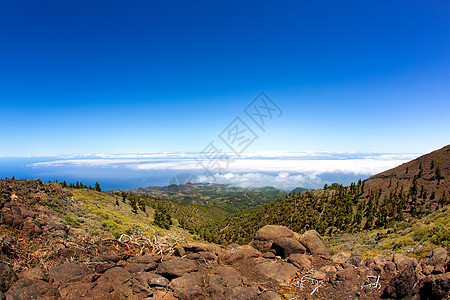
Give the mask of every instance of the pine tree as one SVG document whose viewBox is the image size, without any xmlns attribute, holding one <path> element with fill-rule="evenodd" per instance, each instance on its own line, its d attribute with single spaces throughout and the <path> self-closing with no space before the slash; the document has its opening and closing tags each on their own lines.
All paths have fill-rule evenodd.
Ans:
<svg viewBox="0 0 450 300">
<path fill-rule="evenodd" d="M 101 192 L 102 191 L 99 183 L 97 181 L 95 184 L 95 189 L 97 192 Z"/>
<path fill-rule="evenodd" d="M 153 224 L 161 228 L 165 229 L 169 229 L 172 224 L 172 221 L 170 213 L 163 207 L 158 205 L 155 209 L 154 215 L 154 219 Z M 206 230 L 201 234 L 206 237 Z"/>
</svg>

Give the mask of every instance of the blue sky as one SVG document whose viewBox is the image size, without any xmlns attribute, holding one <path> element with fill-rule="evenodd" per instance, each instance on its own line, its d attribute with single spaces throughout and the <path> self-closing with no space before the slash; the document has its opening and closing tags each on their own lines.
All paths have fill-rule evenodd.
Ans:
<svg viewBox="0 0 450 300">
<path fill-rule="evenodd" d="M 243 110 L 262 90 L 283 110 L 283 115 L 271 121 L 265 132 L 255 128 L 258 139 L 249 147 L 248 151 L 317 151 L 426 153 L 448 144 L 450 135 L 450 3 L 446 1 L 312 1 L 270 2 L 198 1 L 194 2 L 162 1 L 7 1 L 0 6 L 0 156 L 101 153 L 200 151 L 237 116 L 250 123 Z"/>
</svg>

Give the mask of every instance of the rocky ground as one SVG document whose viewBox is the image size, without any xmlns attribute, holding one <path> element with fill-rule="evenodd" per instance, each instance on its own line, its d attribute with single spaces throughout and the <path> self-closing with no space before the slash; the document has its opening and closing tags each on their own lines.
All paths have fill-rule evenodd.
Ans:
<svg viewBox="0 0 450 300">
<path fill-rule="evenodd" d="M 74 234 L 68 226 L 58 218 L 58 213 L 47 206 L 49 201 L 57 201 L 62 205 L 70 205 L 71 195 L 60 188 L 35 180 L 22 185 L 16 182 L 1 181 L 0 224 L 1 259 L 0 266 L 0 299 L 164 299 L 412 299 L 450 299 L 450 255 L 446 248 L 437 248 L 421 261 L 399 254 L 388 256 L 380 255 L 364 259 L 359 251 L 351 253 L 343 252 L 330 256 L 320 236 L 313 230 L 300 235 L 283 226 L 267 225 L 259 230 L 250 245 L 231 245 L 227 247 L 195 242 L 180 244 L 166 237 L 150 239 L 142 236 L 138 232 L 115 239 L 91 240 L 85 236 Z"/>
</svg>

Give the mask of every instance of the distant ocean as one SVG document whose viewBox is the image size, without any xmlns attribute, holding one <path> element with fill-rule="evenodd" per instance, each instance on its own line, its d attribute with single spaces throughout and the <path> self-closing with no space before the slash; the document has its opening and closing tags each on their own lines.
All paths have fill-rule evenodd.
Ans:
<svg viewBox="0 0 450 300">
<path fill-rule="evenodd" d="M 250 153 L 243 157 L 237 159 L 227 167 L 217 171 L 207 172 L 198 164 L 195 154 L 177 153 L 162 153 L 158 154 L 125 154 L 72 156 L 16 157 L 0 158 L 0 178 L 33 179 L 40 178 L 43 182 L 52 181 L 81 182 L 86 185 L 94 185 L 98 180 L 103 190 L 121 189 L 126 190 L 142 187 L 155 186 L 164 186 L 174 183 L 183 183 L 187 181 L 225 183 L 245 187 L 251 187 L 272 186 L 289 191 L 296 187 L 313 188 L 321 188 L 325 183 L 329 184 L 335 182 L 347 185 L 398 165 L 419 156 L 419 154 L 353 153 L 282 153 L 270 154 Z"/>
</svg>

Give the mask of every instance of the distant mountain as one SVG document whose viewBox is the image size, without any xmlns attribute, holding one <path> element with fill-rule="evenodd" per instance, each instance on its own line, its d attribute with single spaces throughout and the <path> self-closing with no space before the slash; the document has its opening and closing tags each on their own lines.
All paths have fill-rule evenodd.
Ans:
<svg viewBox="0 0 450 300">
<path fill-rule="evenodd" d="M 290 192 L 292 193 L 303 193 L 309 190 L 310 189 L 305 188 L 297 187 Z"/>
</svg>

